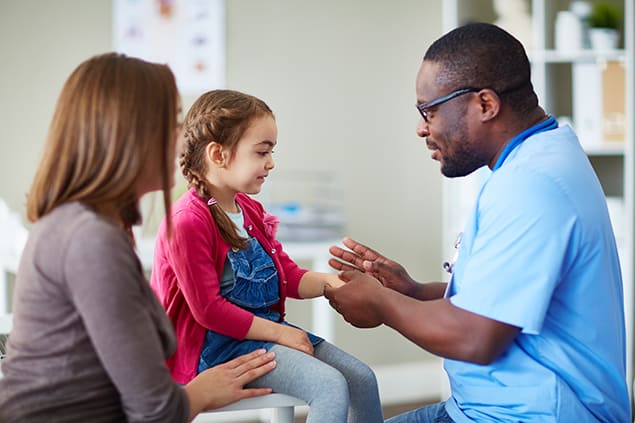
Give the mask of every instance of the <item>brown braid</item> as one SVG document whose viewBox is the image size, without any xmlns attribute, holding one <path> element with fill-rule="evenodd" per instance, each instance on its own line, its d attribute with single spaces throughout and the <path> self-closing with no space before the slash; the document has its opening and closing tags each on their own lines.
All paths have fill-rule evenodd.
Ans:
<svg viewBox="0 0 635 423">
<path fill-rule="evenodd" d="M 271 109 L 261 100 L 249 95 L 230 90 L 214 90 L 201 95 L 191 107 L 185 119 L 184 126 L 184 134 L 185 144 L 179 163 L 183 174 L 188 183 L 188 188 L 194 188 L 198 195 L 207 202 L 212 196 L 210 185 L 204 176 L 207 172 L 206 148 L 209 143 L 214 142 L 228 148 L 233 153 L 238 142 L 253 119 L 266 115 L 274 116 Z M 208 207 L 212 216 L 218 227 L 222 237 L 233 249 L 245 249 L 248 245 L 246 239 L 238 235 L 238 229 L 222 208 L 216 204 Z"/>
</svg>

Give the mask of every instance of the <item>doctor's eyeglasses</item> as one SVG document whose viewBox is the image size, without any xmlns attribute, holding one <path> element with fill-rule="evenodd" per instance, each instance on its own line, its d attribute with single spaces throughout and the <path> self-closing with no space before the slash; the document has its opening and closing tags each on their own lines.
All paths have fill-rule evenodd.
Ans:
<svg viewBox="0 0 635 423">
<path fill-rule="evenodd" d="M 479 89 L 470 87 L 466 87 L 452 92 L 444 96 L 440 97 L 428 102 L 415 104 L 425 122 L 429 124 L 428 110 L 432 108 L 440 105 L 455 98 L 468 93 L 473 92 L 477 92 L 481 90 Z"/>
<path fill-rule="evenodd" d="M 442 104 L 467 93 L 477 92 L 487 88 L 464 87 L 448 94 L 437 98 L 428 102 L 421 103 L 417 103 L 416 106 L 422 117 L 426 123 L 429 123 L 429 109 L 439 106 Z M 521 80 L 520 82 L 504 89 L 498 90 L 492 90 L 499 96 L 512 92 L 525 87 L 531 84 L 530 80 Z"/>
</svg>

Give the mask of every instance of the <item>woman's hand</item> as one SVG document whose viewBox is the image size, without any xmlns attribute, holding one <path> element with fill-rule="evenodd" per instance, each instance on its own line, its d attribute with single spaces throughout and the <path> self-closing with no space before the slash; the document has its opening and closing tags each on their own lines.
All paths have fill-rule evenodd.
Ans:
<svg viewBox="0 0 635 423">
<path fill-rule="evenodd" d="M 227 405 L 245 398 L 260 396 L 270 393 L 271 388 L 244 388 L 245 385 L 274 369 L 276 365 L 274 353 L 261 349 L 241 356 L 222 364 L 215 366 L 200 373 L 184 388 L 189 397 L 190 403 L 190 420 L 202 411 L 216 409 Z"/>
</svg>

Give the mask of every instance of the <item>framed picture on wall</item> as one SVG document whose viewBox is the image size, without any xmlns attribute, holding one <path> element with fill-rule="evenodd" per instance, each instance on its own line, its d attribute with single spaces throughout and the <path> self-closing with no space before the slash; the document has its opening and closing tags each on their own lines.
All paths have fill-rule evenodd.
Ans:
<svg viewBox="0 0 635 423">
<path fill-rule="evenodd" d="M 175 74 L 179 90 L 186 95 L 197 95 L 207 90 L 224 87 L 225 81 L 225 0 L 113 0 L 113 49 L 119 52 L 153 62 L 167 63 Z"/>
</svg>

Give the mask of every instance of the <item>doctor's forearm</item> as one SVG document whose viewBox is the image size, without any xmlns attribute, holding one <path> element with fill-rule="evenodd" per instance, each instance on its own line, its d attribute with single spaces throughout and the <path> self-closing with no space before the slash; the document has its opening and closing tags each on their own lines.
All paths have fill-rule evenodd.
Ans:
<svg viewBox="0 0 635 423">
<path fill-rule="evenodd" d="M 519 332 L 519 328 L 504 324 L 455 307 L 448 299 L 440 299 L 428 301 L 421 301 L 388 291 L 375 301 L 373 307 L 381 316 L 383 323 L 397 331 L 417 345 L 436 355 L 446 358 L 481 364 L 486 364 L 492 361 L 504 350 Z"/>
<path fill-rule="evenodd" d="M 415 282 L 407 292 L 403 292 L 403 294 L 415 299 L 422 300 L 422 301 L 433 300 L 443 298 L 448 283 L 439 282 L 419 283 Z"/>
</svg>

